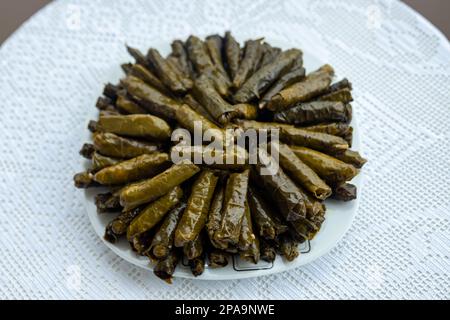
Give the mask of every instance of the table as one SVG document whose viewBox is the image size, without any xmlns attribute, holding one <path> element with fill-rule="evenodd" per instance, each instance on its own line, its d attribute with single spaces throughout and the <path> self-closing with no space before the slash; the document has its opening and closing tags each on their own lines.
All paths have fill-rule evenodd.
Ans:
<svg viewBox="0 0 450 320">
<path fill-rule="evenodd" d="M 285 1 L 282 5 L 272 1 L 110 1 L 54 1 L 24 24 L 0 49 L 0 96 L 1 106 L 0 183 L 0 297 L 31 299 L 85 299 L 89 298 L 122 299 L 259 299 L 330 299 L 450 298 L 450 169 L 450 89 L 450 44 L 434 27 L 400 1 Z M 328 254 L 309 265 L 292 271 L 254 279 L 214 282 L 178 279 L 170 286 L 155 278 L 151 273 L 128 264 L 106 248 L 92 229 L 84 209 L 83 193 L 73 187 L 72 175 L 83 167 L 78 153 L 87 124 L 86 111 L 93 106 L 112 67 L 129 59 L 123 46 L 125 42 L 143 49 L 155 43 L 167 43 L 175 37 L 183 38 L 192 33 L 203 35 L 228 29 L 239 30 L 240 40 L 261 35 L 290 42 L 294 46 L 307 47 L 354 82 L 355 110 L 361 130 L 363 153 L 370 160 L 363 170 L 365 181 L 359 211 L 352 227 L 342 241 Z"/>
</svg>

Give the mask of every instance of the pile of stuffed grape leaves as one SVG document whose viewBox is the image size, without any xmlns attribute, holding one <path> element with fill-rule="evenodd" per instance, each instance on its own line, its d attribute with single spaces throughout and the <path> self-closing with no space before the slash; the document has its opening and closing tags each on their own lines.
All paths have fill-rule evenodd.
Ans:
<svg viewBox="0 0 450 320">
<path fill-rule="evenodd" d="M 294 260 L 303 258 L 298 249 L 300 243 L 311 240 L 319 232 L 326 215 L 326 200 L 351 201 L 357 197 L 357 189 L 351 182 L 367 161 L 352 147 L 352 85 L 348 79 L 336 81 L 334 68 L 327 63 L 316 70 L 304 70 L 302 50 L 295 48 L 284 50 L 272 46 L 262 38 L 238 42 L 229 31 L 223 35 L 215 34 L 202 39 L 196 36 L 174 40 L 169 54 L 165 57 L 154 47 L 145 52 L 129 46 L 125 48 L 133 59 L 121 65 L 124 75 L 117 84 L 106 84 L 96 104 L 99 114 L 98 119 L 89 121 L 88 129 L 92 132 L 92 143 L 85 143 L 79 153 L 90 162 L 89 168 L 73 176 L 76 188 L 107 188 L 107 192 L 98 192 L 94 200 L 99 214 L 111 216 L 103 237 L 109 242 L 128 241 L 135 254 L 148 257 L 156 276 L 170 283 L 178 264 L 187 260 L 193 275 L 200 276 L 206 268 L 221 268 L 232 262 L 233 254 L 255 265 L 261 260 L 272 262 L 276 259 Z M 272 138 L 254 149 L 248 145 L 236 151 L 211 152 L 206 146 L 212 141 L 228 143 L 225 132 L 231 129 L 241 133 L 248 130 L 270 134 L 278 131 L 278 139 Z M 175 162 L 171 155 L 178 142 L 172 138 L 180 128 L 194 135 L 200 122 L 202 135 L 212 131 L 209 141 L 179 149 L 190 158 Z M 202 159 L 208 152 L 223 160 L 231 157 L 235 162 L 211 163 Z M 273 175 L 265 173 L 268 164 L 277 159 L 278 165 Z M 258 156 L 256 162 L 249 161 L 254 150 Z"/>
</svg>

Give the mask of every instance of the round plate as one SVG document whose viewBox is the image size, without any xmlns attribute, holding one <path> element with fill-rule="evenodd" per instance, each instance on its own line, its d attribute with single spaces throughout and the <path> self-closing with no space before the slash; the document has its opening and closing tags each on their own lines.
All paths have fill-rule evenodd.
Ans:
<svg viewBox="0 0 450 320">
<path fill-rule="evenodd" d="M 309 263 L 325 254 L 335 246 L 344 235 L 351 225 L 357 210 L 362 187 L 361 173 L 351 181 L 358 189 L 358 198 L 350 202 L 343 202 L 332 200 L 326 200 L 325 204 L 327 209 L 324 223 L 314 239 L 299 246 L 300 254 L 298 258 L 292 262 L 286 261 L 279 255 L 273 263 L 262 261 L 256 265 L 243 261 L 236 256 L 225 268 L 212 269 L 206 266 L 203 274 L 197 277 L 193 276 L 185 261 L 179 264 L 174 275 L 175 277 L 192 278 L 206 280 L 224 280 L 246 278 L 267 275 L 284 271 Z M 101 188 L 92 188 L 85 191 L 86 207 L 87 213 L 95 231 L 107 246 L 118 255 L 131 263 L 146 269 L 153 270 L 148 258 L 139 256 L 133 252 L 126 240 L 122 239 L 115 244 L 111 244 L 103 239 L 105 228 L 109 221 L 117 215 L 108 213 L 102 214 L 97 214 L 94 198 L 95 194 L 106 191 Z M 320 57 L 315 56 L 304 50 L 304 66 L 308 72 L 316 69 L 325 63 Z M 359 150 L 360 143 L 359 138 L 359 132 L 355 118 L 353 116 L 352 125 L 354 129 L 352 149 Z M 115 84 L 122 75 L 120 67 L 121 61 L 117 61 L 117 67 L 111 70 L 110 81 Z M 287 49 L 291 47 L 289 44 L 275 39 L 265 39 L 272 45 Z M 169 43 L 153 45 L 160 50 L 162 54 L 167 54 L 169 50 Z M 97 111 L 93 108 L 89 119 L 94 119 L 98 117 Z M 85 142 L 90 140 L 86 129 Z"/>
</svg>

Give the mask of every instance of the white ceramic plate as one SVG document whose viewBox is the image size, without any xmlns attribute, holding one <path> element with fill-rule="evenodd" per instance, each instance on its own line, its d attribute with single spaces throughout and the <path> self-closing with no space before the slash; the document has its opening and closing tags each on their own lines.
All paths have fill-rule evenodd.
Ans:
<svg viewBox="0 0 450 320">
<path fill-rule="evenodd" d="M 287 262 L 279 256 L 272 264 L 262 261 L 256 265 L 243 261 L 236 256 L 226 268 L 213 269 L 206 266 L 203 274 L 195 279 L 210 280 L 223 280 L 255 277 L 289 270 L 309 263 L 325 254 L 339 242 L 351 225 L 357 210 L 362 187 L 361 173 L 351 181 L 358 187 L 358 199 L 350 202 L 340 202 L 333 200 L 326 200 L 326 218 L 320 230 L 312 241 L 302 244 L 300 248 L 301 253 L 297 259 L 292 262 Z M 98 214 L 94 202 L 95 193 L 106 191 L 96 188 L 92 189 L 86 189 L 85 196 L 87 213 L 95 231 L 107 246 L 118 255 L 129 262 L 146 269 L 152 270 L 153 266 L 149 263 L 149 259 L 135 254 L 130 247 L 127 241 L 123 239 L 114 245 L 103 239 L 105 228 L 108 222 L 115 217 L 115 214 Z M 316 69 L 326 62 L 304 50 L 304 66 L 308 72 Z M 176 268 L 175 277 L 194 278 L 188 266 L 184 262 Z M 358 126 L 354 118 L 352 124 L 354 131 L 353 144 L 352 149 L 359 150 L 360 143 Z M 120 68 L 121 60 L 117 64 L 111 72 L 110 81 L 115 84 L 122 75 Z M 272 39 L 266 39 L 271 44 L 286 49 L 291 47 L 289 44 Z M 165 54 L 169 52 L 169 44 L 153 45 Z M 97 111 L 93 108 L 89 119 L 97 118 Z M 90 139 L 86 130 L 86 142 Z"/>
</svg>

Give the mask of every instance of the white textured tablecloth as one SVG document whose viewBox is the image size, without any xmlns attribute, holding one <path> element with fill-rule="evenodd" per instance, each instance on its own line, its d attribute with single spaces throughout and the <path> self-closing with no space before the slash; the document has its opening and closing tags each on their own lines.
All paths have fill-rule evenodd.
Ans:
<svg viewBox="0 0 450 320">
<path fill-rule="evenodd" d="M 0 298 L 134 298 L 138 299 L 215 298 L 253 299 L 334 298 L 450 298 L 450 46 L 443 36 L 409 8 L 397 1 L 220 1 L 58 1 L 44 8 L 15 33 L 0 49 Z M 82 168 L 82 160 L 78 154 L 86 128 L 86 115 L 100 93 L 111 68 L 130 59 L 122 46 L 125 42 L 143 49 L 155 43 L 164 43 L 193 34 L 223 33 L 225 29 L 239 30 L 240 40 L 261 35 L 290 42 L 294 46 L 307 48 L 331 64 L 354 83 L 355 108 L 359 122 L 363 154 L 370 160 L 363 170 L 365 181 L 359 210 L 353 225 L 342 241 L 328 254 L 308 265 L 288 272 L 252 279 L 218 282 L 178 279 L 170 286 L 155 278 L 152 273 L 129 264 L 110 251 L 93 231 L 84 208 L 83 192 L 74 188 L 71 176 Z"/>
</svg>

